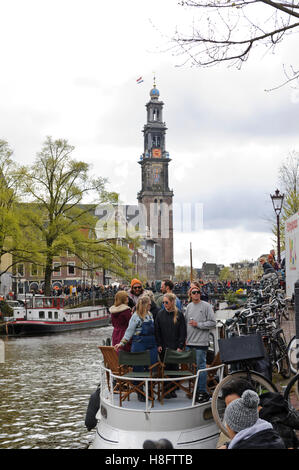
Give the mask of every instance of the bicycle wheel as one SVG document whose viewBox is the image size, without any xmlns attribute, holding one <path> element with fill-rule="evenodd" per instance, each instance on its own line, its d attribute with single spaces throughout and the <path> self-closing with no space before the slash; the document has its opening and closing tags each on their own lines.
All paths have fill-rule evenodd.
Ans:
<svg viewBox="0 0 299 470">
<path fill-rule="evenodd" d="M 284 399 L 286 399 L 289 403 L 292 406 L 296 409 L 299 406 L 295 404 L 299 399 L 299 373 L 297 373 L 290 381 L 288 384 L 284 393 Z"/>
<path fill-rule="evenodd" d="M 291 371 L 293 374 L 297 374 L 298 370 L 299 352 L 299 343 L 297 346 L 296 336 L 293 336 L 290 341 L 287 348 Z"/>
<path fill-rule="evenodd" d="M 231 380 L 240 379 L 240 378 L 248 380 L 248 373 L 249 375 L 251 384 L 259 395 L 263 393 L 270 392 L 276 392 L 278 391 L 275 385 L 267 379 L 258 373 L 251 371 L 247 373 L 246 371 L 237 371 L 230 374 L 223 379 L 216 387 L 213 393 L 211 405 L 213 417 L 216 423 L 223 433 L 228 436 L 226 428 L 223 421 L 225 409 L 225 403 L 222 397 L 222 388 L 227 385 L 228 385 Z"/>
<path fill-rule="evenodd" d="M 273 345 L 274 349 L 274 357 L 275 361 L 272 365 L 273 369 L 272 368 L 273 373 L 278 373 L 284 378 L 290 378 L 291 374 L 291 368 L 289 359 L 287 346 L 283 334 L 279 334 L 276 339 Z"/>
</svg>

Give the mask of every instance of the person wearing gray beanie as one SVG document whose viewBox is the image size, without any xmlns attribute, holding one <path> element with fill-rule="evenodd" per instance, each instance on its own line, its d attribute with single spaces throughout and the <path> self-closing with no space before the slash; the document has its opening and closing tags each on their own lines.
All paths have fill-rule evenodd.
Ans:
<svg viewBox="0 0 299 470">
<path fill-rule="evenodd" d="M 229 428 L 237 433 L 241 431 L 254 425 L 257 421 L 259 417 L 258 412 L 259 397 L 258 397 L 257 393 L 251 390 L 246 390 L 242 395 L 242 397 L 231 402 L 226 409 L 224 419 Z"/>
<path fill-rule="evenodd" d="M 283 449 L 285 446 L 278 433 L 273 428 L 272 424 L 264 420 L 259 418 L 258 408 L 259 400 L 257 393 L 252 390 L 245 390 L 240 398 L 233 400 L 227 407 L 225 411 L 224 418 L 228 433 L 231 441 L 226 448 L 231 449 L 243 448 L 248 449 L 252 448 L 253 449 Z"/>
</svg>

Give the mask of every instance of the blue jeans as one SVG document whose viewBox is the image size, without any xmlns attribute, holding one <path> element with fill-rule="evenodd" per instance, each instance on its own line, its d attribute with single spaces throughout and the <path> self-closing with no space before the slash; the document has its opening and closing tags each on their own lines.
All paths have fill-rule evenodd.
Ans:
<svg viewBox="0 0 299 470">
<path fill-rule="evenodd" d="M 204 369 L 206 368 L 206 357 L 207 351 L 202 349 L 198 349 L 197 347 L 191 347 L 187 346 L 185 350 L 195 349 L 196 351 L 196 358 L 197 370 Z M 199 377 L 197 385 L 197 393 L 207 393 L 207 373 L 206 371 L 199 374 Z"/>
</svg>

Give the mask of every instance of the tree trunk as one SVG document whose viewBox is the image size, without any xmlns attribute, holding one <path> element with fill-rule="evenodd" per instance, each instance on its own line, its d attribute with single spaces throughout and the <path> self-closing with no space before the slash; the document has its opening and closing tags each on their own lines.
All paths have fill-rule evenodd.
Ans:
<svg viewBox="0 0 299 470">
<path fill-rule="evenodd" d="M 52 272 L 52 268 L 53 260 L 52 256 L 47 255 L 49 256 L 47 256 L 45 271 L 45 277 L 44 281 L 45 281 L 44 291 L 46 296 L 51 296 L 52 292 L 51 284 Z"/>
</svg>

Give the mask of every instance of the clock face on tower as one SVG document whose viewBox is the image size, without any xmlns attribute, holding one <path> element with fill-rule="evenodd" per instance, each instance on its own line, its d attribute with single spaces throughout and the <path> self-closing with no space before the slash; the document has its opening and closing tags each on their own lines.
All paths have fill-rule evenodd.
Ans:
<svg viewBox="0 0 299 470">
<path fill-rule="evenodd" d="M 152 154 L 153 158 L 161 158 L 161 149 L 159 148 L 153 148 L 152 150 Z"/>
</svg>

